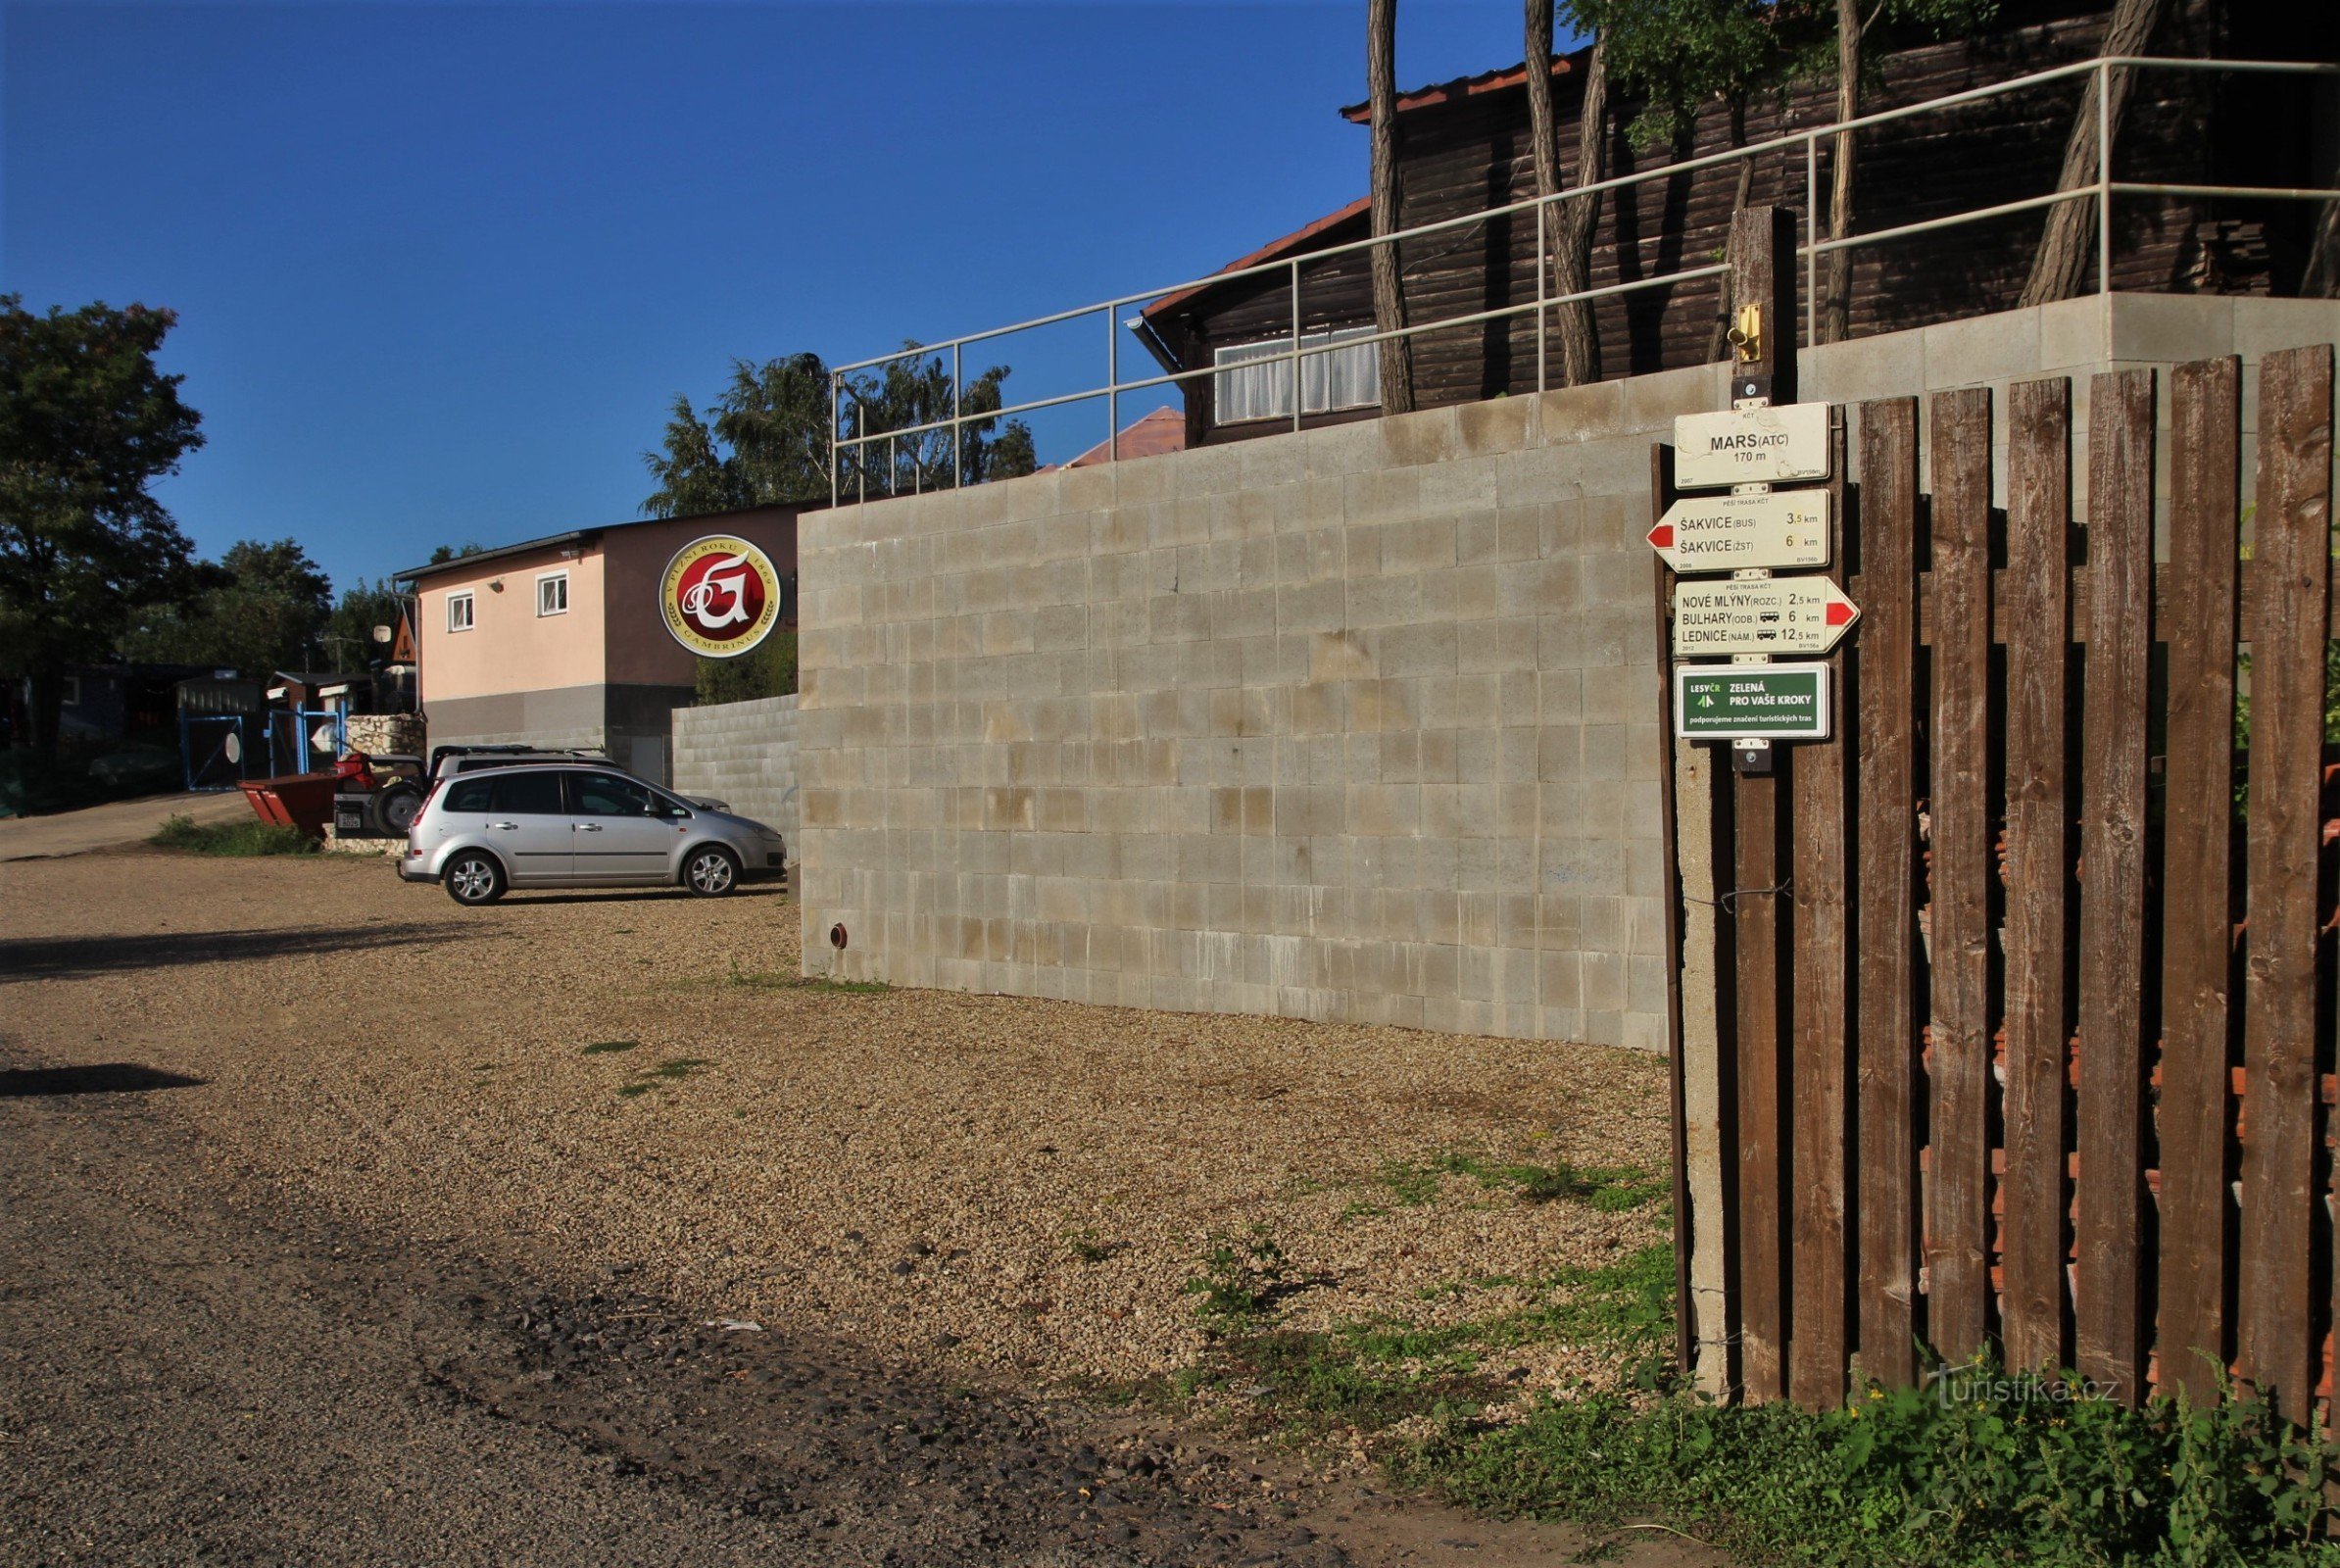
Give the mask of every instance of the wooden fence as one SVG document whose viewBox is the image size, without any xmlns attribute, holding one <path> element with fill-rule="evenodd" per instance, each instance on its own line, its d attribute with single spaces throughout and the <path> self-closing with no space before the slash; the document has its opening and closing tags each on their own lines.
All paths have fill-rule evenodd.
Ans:
<svg viewBox="0 0 2340 1568">
<path fill-rule="evenodd" d="M 2297 1417 L 2328 1391 L 2334 1297 L 2333 769 L 2326 746 L 2326 651 L 2333 632 L 2332 348 L 2270 354 L 2259 369 L 2256 506 L 2241 507 L 2243 376 L 2234 359 L 2184 365 L 2169 375 L 2167 481 L 2157 473 L 2155 371 L 2096 375 L 2089 391 L 2086 516 L 2072 514 L 2071 382 L 1935 395 L 1923 454 L 1917 399 L 1882 399 L 1846 412 L 1862 483 L 1840 489 L 1839 576 L 1864 612 L 1854 640 L 1834 654 L 1835 740 L 1783 747 L 1777 771 L 1717 788 L 1716 822 L 1680 825 L 1714 842 L 1720 900 L 1728 1333 L 1743 1396 L 1830 1405 L 1864 1378 L 1902 1385 L 1922 1378 L 1927 1349 L 1953 1365 L 1993 1350 L 2013 1369 L 2072 1367 L 2131 1403 L 2158 1385 L 2207 1393 L 2228 1369 Z M 1993 503 L 1993 441 L 2004 455 L 2004 508 Z"/>
</svg>

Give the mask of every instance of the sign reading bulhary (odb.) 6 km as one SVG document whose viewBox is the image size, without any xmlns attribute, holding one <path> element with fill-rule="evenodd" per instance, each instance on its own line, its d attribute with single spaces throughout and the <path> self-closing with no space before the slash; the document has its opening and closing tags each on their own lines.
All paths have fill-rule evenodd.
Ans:
<svg viewBox="0 0 2340 1568">
<path fill-rule="evenodd" d="M 1676 420 L 1675 483 L 1683 490 L 1759 482 L 1791 482 L 1826 479 L 1830 472 L 1829 404 L 1804 403 L 1680 416 Z"/>
<path fill-rule="evenodd" d="M 1674 651 L 1682 657 L 1751 654 L 1816 654 L 1828 652 L 1844 635 L 1860 612 L 1852 601 L 1827 576 L 1678 582 L 1675 595 Z"/>
<path fill-rule="evenodd" d="M 753 543 L 734 536 L 716 535 L 697 539 L 679 550 L 667 564 L 660 583 L 660 612 L 669 632 L 685 647 L 707 658 L 734 658 L 756 649 L 780 620 L 783 597 L 780 577 L 768 557 Z"/>
<path fill-rule="evenodd" d="M 1823 489 L 1689 497 L 1677 501 L 1648 532 L 1647 539 L 1677 573 L 1762 568 L 1826 566 L 1829 563 L 1828 492 Z"/>
<path fill-rule="evenodd" d="M 1828 666 L 1818 662 L 1687 666 L 1675 669 L 1676 734 L 1683 739 L 1828 739 L 1829 728 Z"/>
</svg>

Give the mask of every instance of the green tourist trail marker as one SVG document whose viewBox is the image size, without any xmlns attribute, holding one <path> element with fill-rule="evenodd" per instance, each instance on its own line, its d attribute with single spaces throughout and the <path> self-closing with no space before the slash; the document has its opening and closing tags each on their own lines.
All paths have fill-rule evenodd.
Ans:
<svg viewBox="0 0 2340 1568">
<path fill-rule="evenodd" d="M 1692 740 L 1781 739 L 1827 740 L 1829 732 L 1829 666 L 1823 663 L 1772 663 L 1766 664 L 1678 665 L 1675 670 L 1676 735 Z"/>
</svg>

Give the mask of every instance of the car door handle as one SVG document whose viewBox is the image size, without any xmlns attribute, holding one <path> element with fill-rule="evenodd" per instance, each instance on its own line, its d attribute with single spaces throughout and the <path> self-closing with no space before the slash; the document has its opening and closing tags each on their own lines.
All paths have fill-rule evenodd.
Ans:
<svg viewBox="0 0 2340 1568">
<path fill-rule="evenodd" d="M 500 821 L 487 824 L 491 829 L 506 830 L 518 830 L 519 824 L 515 821 Z"/>
<path fill-rule="evenodd" d="M 587 832 L 600 832 L 604 829 L 598 824 L 573 824 L 576 831 Z"/>
</svg>

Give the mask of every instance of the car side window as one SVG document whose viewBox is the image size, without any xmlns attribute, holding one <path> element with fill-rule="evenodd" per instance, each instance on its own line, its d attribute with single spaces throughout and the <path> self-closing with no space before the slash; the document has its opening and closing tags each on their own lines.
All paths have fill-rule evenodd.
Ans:
<svg viewBox="0 0 2340 1568">
<path fill-rule="evenodd" d="M 484 777 L 473 777 L 459 780 L 448 789 L 444 808 L 450 812 L 486 813 L 491 808 L 491 780 Z"/>
<path fill-rule="evenodd" d="M 663 814 L 663 803 L 646 786 L 636 781 L 603 773 L 577 773 L 569 775 L 574 814 L 600 816 L 654 816 Z"/>
<path fill-rule="evenodd" d="M 513 815 L 564 815 L 559 773 L 537 771 L 504 771 L 488 775 L 492 790 L 493 811 Z"/>
</svg>

